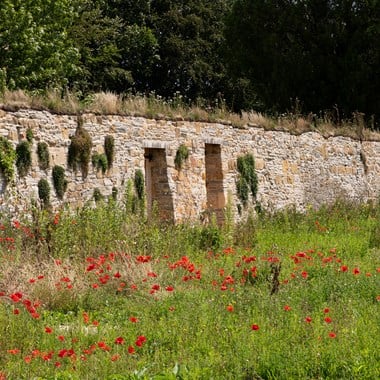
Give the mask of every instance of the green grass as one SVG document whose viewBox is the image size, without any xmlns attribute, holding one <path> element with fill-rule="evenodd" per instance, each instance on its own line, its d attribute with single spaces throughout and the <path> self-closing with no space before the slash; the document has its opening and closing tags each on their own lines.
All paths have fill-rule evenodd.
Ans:
<svg viewBox="0 0 380 380">
<path fill-rule="evenodd" d="M 0 231 L 0 378 L 13 379 L 357 379 L 376 379 L 380 377 L 380 279 L 380 249 L 376 235 L 379 230 L 380 208 L 376 205 L 352 206 L 341 202 L 318 211 L 311 210 L 303 215 L 291 210 L 270 215 L 266 213 L 238 226 L 229 223 L 224 227 L 193 225 L 167 226 L 154 220 L 148 221 L 139 213 L 132 213 L 128 204 L 121 205 L 110 201 L 72 213 L 63 209 L 58 216 L 35 211 L 33 222 L 8 220 Z"/>
</svg>

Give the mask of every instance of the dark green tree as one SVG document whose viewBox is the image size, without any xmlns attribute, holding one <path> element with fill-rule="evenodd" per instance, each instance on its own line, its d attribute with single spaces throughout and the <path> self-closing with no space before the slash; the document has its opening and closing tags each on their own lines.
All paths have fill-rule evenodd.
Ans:
<svg viewBox="0 0 380 380">
<path fill-rule="evenodd" d="M 76 18 L 77 0 L 2 0 L 0 8 L 0 89 L 5 86 L 11 89 L 21 88 L 26 89 L 45 89 L 49 87 L 63 87 L 69 84 L 71 78 L 77 74 L 79 70 L 78 62 L 79 54 L 68 35 L 68 30 Z"/>
</svg>

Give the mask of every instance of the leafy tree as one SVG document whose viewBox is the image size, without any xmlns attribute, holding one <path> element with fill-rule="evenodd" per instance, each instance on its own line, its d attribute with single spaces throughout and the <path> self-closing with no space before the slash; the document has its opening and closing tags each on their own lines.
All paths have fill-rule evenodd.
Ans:
<svg viewBox="0 0 380 380">
<path fill-rule="evenodd" d="M 76 16 L 76 0 L 2 0 L 0 10 L 0 87 L 31 89 L 43 89 L 54 86 L 62 87 L 67 85 L 71 77 L 77 73 L 79 69 L 78 64 L 79 54 L 66 33 Z"/>
<path fill-rule="evenodd" d="M 226 23 L 227 57 L 230 73 L 235 78 L 243 77 L 247 79 L 267 110 L 287 111 L 296 98 L 300 99 L 305 111 L 319 112 L 334 107 L 340 109 L 344 116 L 350 116 L 353 111 L 358 110 L 368 115 L 379 114 L 380 105 L 378 96 L 380 59 L 379 53 L 380 29 L 379 25 L 380 5 L 378 0 L 305 0 L 301 1 L 283 0 L 236 0 Z"/>
</svg>

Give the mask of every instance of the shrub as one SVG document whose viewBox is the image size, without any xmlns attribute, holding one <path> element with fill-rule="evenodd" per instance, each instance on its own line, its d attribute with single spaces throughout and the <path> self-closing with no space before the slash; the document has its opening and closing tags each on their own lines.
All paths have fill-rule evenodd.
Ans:
<svg viewBox="0 0 380 380">
<path fill-rule="evenodd" d="M 6 182 L 11 182 L 14 176 L 14 165 L 16 158 L 16 153 L 10 141 L 2 136 L 0 136 L 0 169 L 4 176 Z"/>
<path fill-rule="evenodd" d="M 103 200 L 104 198 L 104 197 L 99 188 L 95 188 L 93 194 L 94 201 L 97 203 Z"/>
<path fill-rule="evenodd" d="M 40 169 L 44 170 L 48 169 L 50 164 L 50 160 L 49 149 L 47 143 L 43 142 L 39 142 L 37 145 L 37 153 L 39 165 Z"/>
<path fill-rule="evenodd" d="M 33 131 L 29 126 L 26 131 L 26 138 L 29 143 L 32 144 L 34 137 Z"/>
<path fill-rule="evenodd" d="M 144 196 L 145 191 L 144 190 L 144 177 L 143 173 L 141 169 L 137 169 L 135 173 L 134 184 L 137 196 L 139 200 L 142 200 Z"/>
<path fill-rule="evenodd" d="M 104 144 L 104 149 L 108 164 L 108 167 L 112 167 L 112 166 L 114 159 L 114 153 L 115 155 L 114 148 L 114 137 L 110 135 L 108 135 L 105 137 Z"/>
<path fill-rule="evenodd" d="M 57 197 L 60 199 L 62 199 L 67 188 L 68 183 L 65 177 L 65 172 L 64 168 L 58 165 L 57 165 L 53 167 L 52 171 L 53 183 Z"/>
<path fill-rule="evenodd" d="M 45 179 L 40 179 L 38 183 L 38 194 L 39 198 L 44 206 L 48 206 L 50 202 L 50 186 L 47 180 Z"/>
<path fill-rule="evenodd" d="M 18 172 L 18 173 L 21 177 L 25 176 L 28 172 L 32 164 L 32 158 L 31 154 L 30 143 L 27 141 L 21 141 L 16 147 L 16 165 Z"/>
<path fill-rule="evenodd" d="M 92 163 L 94 167 L 98 170 L 102 170 L 103 175 L 107 170 L 108 168 L 108 160 L 106 155 L 104 154 L 99 154 L 97 153 L 92 156 Z"/>
<path fill-rule="evenodd" d="M 246 155 L 238 157 L 237 162 L 237 168 L 239 173 L 239 177 L 236 185 L 237 189 L 237 194 L 240 200 L 245 207 L 247 203 L 249 198 L 249 192 L 251 192 L 252 197 L 255 201 L 256 197 L 258 188 L 258 183 L 257 176 L 255 170 L 255 163 L 252 154 L 246 154 Z"/>
<path fill-rule="evenodd" d="M 187 159 L 189 155 L 189 151 L 186 145 L 182 144 L 181 144 L 177 150 L 174 162 L 175 162 L 175 167 L 179 170 L 182 168 L 183 162 Z"/>
<path fill-rule="evenodd" d="M 82 125 L 84 121 L 80 118 L 78 118 L 78 125 L 74 136 L 72 136 L 71 141 L 68 152 L 68 163 L 69 167 L 76 171 L 79 165 L 83 178 L 87 176 L 88 172 L 88 168 L 91 156 L 92 140 L 89 134 Z"/>
</svg>

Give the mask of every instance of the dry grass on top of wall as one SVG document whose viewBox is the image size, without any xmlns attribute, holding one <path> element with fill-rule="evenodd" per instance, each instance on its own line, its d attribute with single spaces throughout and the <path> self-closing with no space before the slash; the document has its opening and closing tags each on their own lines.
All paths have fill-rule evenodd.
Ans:
<svg viewBox="0 0 380 380">
<path fill-rule="evenodd" d="M 312 114 L 305 116 L 297 113 L 280 115 L 276 118 L 267 116 L 258 112 L 252 111 L 239 114 L 229 112 L 225 107 L 211 108 L 204 108 L 200 106 L 187 106 L 179 96 L 168 101 L 156 95 L 145 96 L 139 95 L 125 97 L 109 92 L 103 92 L 91 95 L 81 101 L 74 93 L 63 93 L 59 91 L 49 91 L 42 95 L 31 95 L 21 90 L 13 91 L 6 90 L 0 97 L 0 108 L 12 111 L 25 108 L 50 111 L 54 113 L 65 114 L 72 114 L 87 113 L 138 116 L 155 119 L 182 120 L 210 122 L 216 122 L 240 128 L 253 127 L 258 127 L 270 130 L 284 131 L 294 134 L 300 134 L 311 131 L 320 132 L 324 137 L 339 136 L 346 136 L 355 139 L 380 141 L 380 133 L 366 127 L 361 114 L 355 114 L 352 121 L 342 121 L 338 124 L 332 122 L 328 115 L 321 118 Z"/>
</svg>

